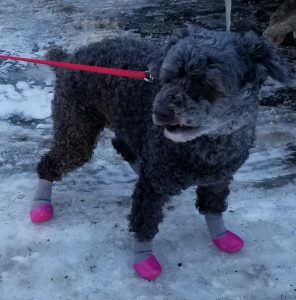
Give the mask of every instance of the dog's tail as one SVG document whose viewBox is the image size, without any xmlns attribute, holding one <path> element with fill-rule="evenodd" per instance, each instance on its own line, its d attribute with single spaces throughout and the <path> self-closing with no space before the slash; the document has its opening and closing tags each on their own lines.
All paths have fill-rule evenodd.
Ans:
<svg viewBox="0 0 296 300">
<path fill-rule="evenodd" d="M 63 61 L 67 59 L 68 55 L 68 53 L 64 51 L 61 47 L 55 47 L 57 48 L 52 48 L 46 53 L 45 57 L 47 60 L 56 61 Z"/>
</svg>

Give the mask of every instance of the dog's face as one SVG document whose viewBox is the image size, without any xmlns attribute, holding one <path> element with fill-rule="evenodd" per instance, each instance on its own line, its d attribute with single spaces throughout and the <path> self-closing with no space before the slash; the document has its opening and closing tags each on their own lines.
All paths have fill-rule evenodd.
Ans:
<svg viewBox="0 0 296 300">
<path fill-rule="evenodd" d="M 167 46 L 167 54 L 163 62 L 160 73 L 162 87 L 154 100 L 153 109 L 153 120 L 155 124 L 164 126 L 164 133 L 166 137 L 176 142 L 186 142 L 203 135 L 221 135 L 230 133 L 253 121 L 256 115 L 257 103 L 256 94 L 261 84 L 269 75 L 283 82 L 288 76 L 288 72 L 273 46 L 260 39 L 254 33 L 249 33 L 242 37 L 237 34 L 204 30 L 191 31 L 183 30 L 170 40 Z"/>
</svg>

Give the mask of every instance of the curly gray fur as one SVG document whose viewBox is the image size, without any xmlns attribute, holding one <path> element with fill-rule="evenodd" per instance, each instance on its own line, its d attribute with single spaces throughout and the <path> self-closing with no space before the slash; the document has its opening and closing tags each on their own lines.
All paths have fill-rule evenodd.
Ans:
<svg viewBox="0 0 296 300">
<path fill-rule="evenodd" d="M 248 33 L 243 36 L 235 33 L 216 32 L 195 28 L 188 28 L 177 31 L 163 48 L 146 40 L 123 37 L 108 39 L 83 47 L 76 52 L 67 56 L 66 61 L 75 63 L 134 70 L 150 70 L 156 79 L 153 84 L 141 81 L 83 72 L 60 69 L 56 69 L 56 84 L 53 102 L 54 137 L 51 149 L 41 160 L 37 167 L 40 178 L 52 181 L 60 180 L 62 175 L 82 165 L 90 159 L 98 137 L 103 128 L 107 127 L 114 131 L 116 138 L 113 144 L 123 157 L 131 163 L 137 162 L 140 168 L 139 178 L 134 191 L 132 209 L 130 217 L 130 230 L 135 232 L 138 240 L 151 240 L 158 231 L 158 226 L 163 217 L 162 210 L 165 195 L 174 195 L 191 186 L 197 184 L 198 199 L 196 204 L 202 213 L 220 213 L 226 209 L 229 190 L 228 186 L 234 174 L 247 158 L 255 137 L 255 123 L 258 104 L 257 93 L 261 83 L 269 76 L 284 82 L 288 77 L 287 69 L 273 46 L 252 33 Z M 63 52 L 57 51 L 58 57 L 66 57 Z"/>
</svg>

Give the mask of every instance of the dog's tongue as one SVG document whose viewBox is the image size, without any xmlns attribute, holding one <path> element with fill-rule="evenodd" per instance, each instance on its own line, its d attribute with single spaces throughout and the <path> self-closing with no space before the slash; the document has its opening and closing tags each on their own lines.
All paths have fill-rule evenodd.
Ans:
<svg viewBox="0 0 296 300">
<path fill-rule="evenodd" d="M 174 130 L 184 126 L 182 123 L 172 123 L 168 125 L 167 124 L 167 128 L 170 130 Z"/>
<path fill-rule="evenodd" d="M 185 123 L 184 125 L 180 120 L 176 119 L 174 121 L 169 124 L 167 124 L 167 128 L 171 130 L 173 130 L 177 129 L 181 127 L 185 127 Z"/>
<path fill-rule="evenodd" d="M 170 123 L 169 126 L 181 126 L 179 127 L 184 126 L 181 122 L 177 121 Z"/>
</svg>

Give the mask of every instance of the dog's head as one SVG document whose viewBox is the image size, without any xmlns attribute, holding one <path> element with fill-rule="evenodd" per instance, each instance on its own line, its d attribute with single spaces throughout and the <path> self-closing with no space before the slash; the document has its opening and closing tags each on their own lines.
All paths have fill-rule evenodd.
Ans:
<svg viewBox="0 0 296 300">
<path fill-rule="evenodd" d="M 251 32 L 247 33 L 243 36 L 233 33 L 212 31 L 201 29 L 184 29 L 177 32 L 168 43 L 165 50 L 166 54 L 160 70 L 160 76 L 162 87 L 154 100 L 153 109 L 153 119 L 155 124 L 164 126 L 164 133 L 166 137 L 176 142 L 184 142 L 192 140 L 202 135 L 219 135 L 228 134 L 253 121 L 257 107 L 257 99 L 256 95 L 260 86 L 268 76 L 283 82 L 289 79 L 288 70 L 275 49 L 271 44 Z"/>
</svg>

